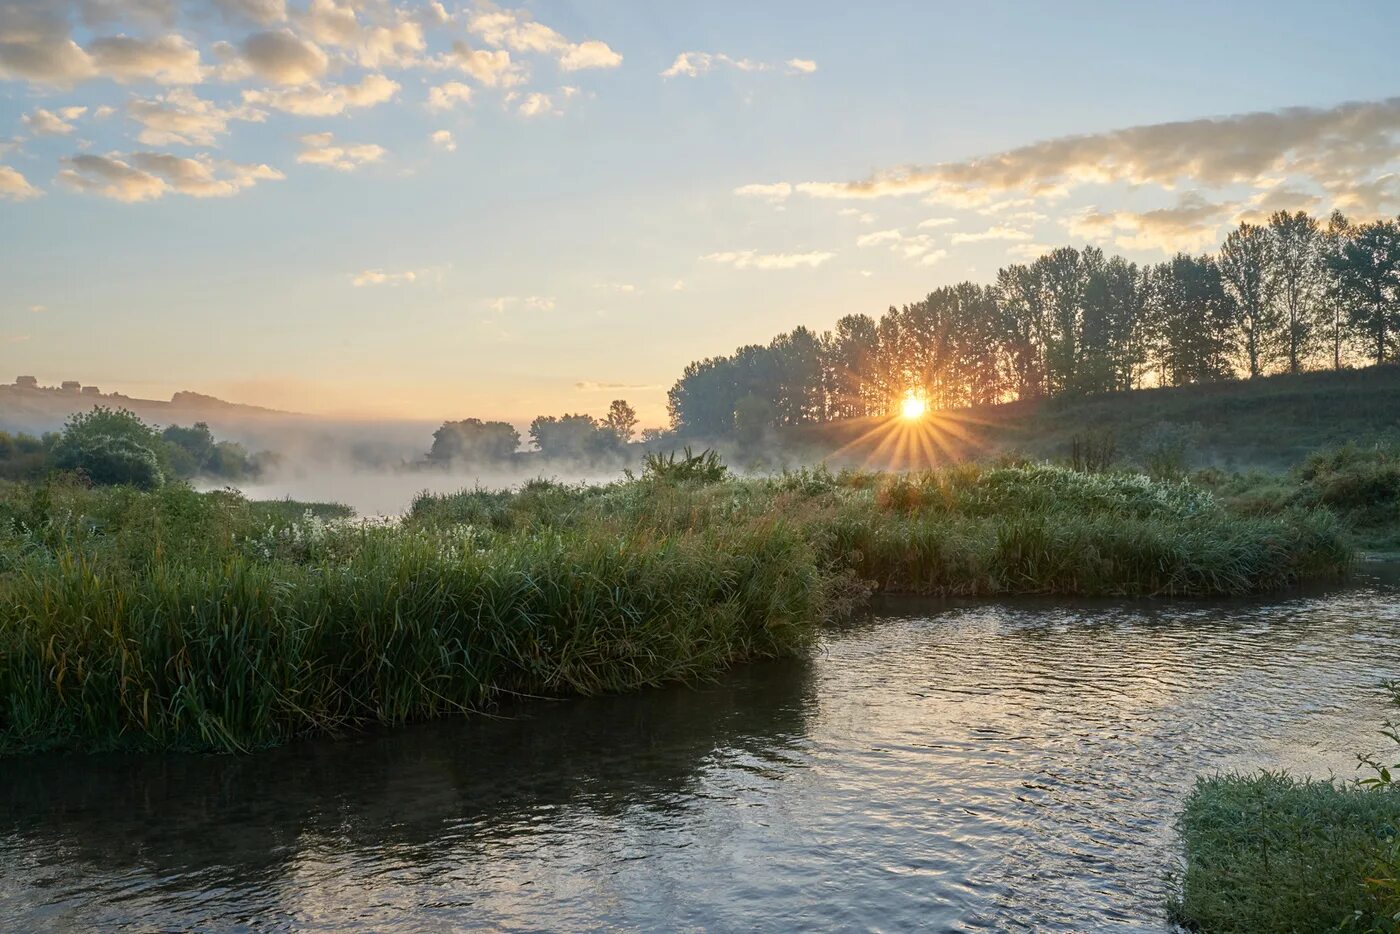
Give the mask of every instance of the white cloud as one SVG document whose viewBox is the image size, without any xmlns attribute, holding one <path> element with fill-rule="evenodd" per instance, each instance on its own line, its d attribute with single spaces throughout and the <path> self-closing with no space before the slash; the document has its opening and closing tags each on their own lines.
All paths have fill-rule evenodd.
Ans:
<svg viewBox="0 0 1400 934">
<path fill-rule="evenodd" d="M 32 113 L 23 115 L 21 119 L 22 124 L 34 135 L 64 135 L 72 133 L 76 128 L 66 120 L 81 116 L 87 109 L 83 107 L 62 108 L 60 114 L 41 108 L 36 108 Z"/>
<path fill-rule="evenodd" d="M 528 76 L 524 68 L 513 62 L 509 52 L 503 49 L 491 50 L 473 49 L 464 42 L 459 40 L 453 43 L 451 52 L 445 57 L 445 63 L 453 66 L 488 87 L 512 87 L 524 82 Z"/>
<path fill-rule="evenodd" d="M 1374 209 L 1374 193 L 1366 186 L 1396 161 L 1396 136 L 1400 131 L 1400 97 L 1371 102 L 1348 103 L 1329 108 L 1295 108 L 1133 127 L 1101 133 L 1053 139 L 966 161 L 894 167 L 853 182 L 799 182 L 794 189 L 818 198 L 863 198 L 923 194 L 932 202 L 984 206 L 988 211 L 1005 202 L 1025 207 L 1025 198 L 1058 197 L 1080 185 L 1116 182 L 1173 189 L 1184 183 L 1216 189 L 1239 185 L 1268 188 L 1280 179 L 1304 180 L 1324 188 L 1336 200 L 1355 191 L 1360 202 Z"/>
<path fill-rule="evenodd" d="M 907 235 L 897 228 L 869 233 L 859 236 L 856 241 L 857 246 L 863 248 L 887 246 L 896 254 L 911 259 L 922 257 L 930 254 L 934 245 L 933 238 L 927 234 Z"/>
<path fill-rule="evenodd" d="M 458 147 L 451 131 L 443 129 L 435 131 L 431 135 L 432 142 L 438 147 L 446 151 L 453 152 Z"/>
<path fill-rule="evenodd" d="M 920 264 L 926 266 L 932 265 L 942 260 L 948 256 L 948 252 L 943 249 L 938 249 L 923 254 L 920 258 Z"/>
<path fill-rule="evenodd" d="M 420 278 L 416 271 L 410 270 L 399 272 L 386 272 L 380 269 L 371 269 L 355 274 L 351 277 L 351 282 L 354 287 L 361 287 L 383 285 L 396 286 L 402 284 L 415 284 Z"/>
<path fill-rule="evenodd" d="M 803 267 L 816 268 L 831 259 L 836 254 L 829 252 L 813 252 L 793 254 L 764 254 L 751 250 L 746 251 L 731 251 L 711 253 L 701 257 L 703 260 L 731 266 L 737 269 L 786 270 Z"/>
<path fill-rule="evenodd" d="M 406 12 L 391 5 L 367 4 L 359 0 L 309 0 L 306 10 L 296 17 L 305 34 L 312 40 L 323 45 L 342 49 L 360 65 L 368 68 L 407 67 L 418 63 L 418 55 L 427 47 L 421 23 Z M 367 15 L 363 23 L 359 17 L 360 12 Z"/>
<path fill-rule="evenodd" d="M 472 15 L 468 23 L 469 30 L 483 39 L 487 44 L 519 53 L 545 54 L 556 58 L 561 69 L 566 71 L 619 67 L 623 57 L 604 42 L 594 39 L 575 44 L 551 28 L 528 18 L 528 14 L 523 11 L 484 9 Z"/>
<path fill-rule="evenodd" d="M 329 57 L 315 44 L 301 38 L 288 29 L 255 33 L 247 37 L 241 45 L 242 58 L 258 76 L 282 85 L 298 85 L 314 82 L 327 72 Z"/>
<path fill-rule="evenodd" d="M 1074 236 L 1092 240 L 1109 240 L 1121 247 L 1132 249 L 1157 249 L 1167 253 L 1205 249 L 1217 244 L 1220 228 L 1232 220 L 1239 205 L 1233 202 L 1212 202 L 1195 191 L 1182 193 L 1174 206 L 1141 212 L 1121 211 L 1103 212 L 1091 206 L 1065 220 L 1065 226 Z"/>
<path fill-rule="evenodd" d="M 953 233 L 950 239 L 953 244 L 962 244 L 995 240 L 1014 241 L 1031 239 L 1031 234 L 1026 231 L 1003 225 L 997 225 L 982 231 Z"/>
<path fill-rule="evenodd" d="M 917 226 L 921 229 L 927 229 L 943 227 L 956 223 L 956 219 L 949 217 L 933 217 L 920 222 Z"/>
<path fill-rule="evenodd" d="M 487 307 L 495 313 L 500 314 L 509 309 L 516 308 L 532 311 L 552 311 L 555 307 L 555 301 L 553 297 L 530 295 L 532 296 L 502 296 L 486 300 Z"/>
<path fill-rule="evenodd" d="M 372 107 L 391 100 L 400 88 L 398 83 L 380 74 L 368 74 L 357 85 L 349 84 L 322 86 L 318 81 L 296 87 L 243 91 L 243 97 L 246 103 L 266 106 L 299 116 L 334 116 L 351 109 Z"/>
<path fill-rule="evenodd" d="M 58 180 L 70 188 L 125 202 L 135 202 L 156 199 L 172 192 L 194 197 L 228 197 L 265 180 L 279 180 L 285 177 L 282 173 L 264 164 L 244 164 L 214 160 L 204 155 L 188 158 L 153 152 L 136 152 L 129 155 L 114 153 L 103 156 L 82 154 L 60 160 L 68 167 L 59 172 Z"/>
<path fill-rule="evenodd" d="M 531 92 L 523 97 L 517 109 L 518 113 L 527 118 L 559 113 L 554 107 L 552 96 L 539 92 Z"/>
<path fill-rule="evenodd" d="M 215 6 L 228 17 L 242 18 L 261 25 L 269 25 L 286 21 L 288 16 L 285 0 L 213 0 Z"/>
<path fill-rule="evenodd" d="M 227 133 L 229 120 L 260 122 L 266 117 L 263 112 L 246 105 L 222 108 L 210 101 L 200 98 L 187 89 L 180 88 L 153 99 L 133 99 L 127 103 L 127 114 L 143 127 L 138 136 L 140 143 L 153 146 L 178 145 L 216 145 L 218 137 Z"/>
<path fill-rule="evenodd" d="M 754 197 L 774 201 L 782 201 L 789 197 L 793 190 L 791 184 L 784 182 L 769 184 L 748 184 L 734 188 L 734 194 L 745 197 Z"/>
<path fill-rule="evenodd" d="M 331 132 L 304 135 L 300 139 L 303 149 L 297 155 L 297 163 L 322 166 L 345 172 L 352 171 L 362 166 L 380 161 L 387 151 L 377 144 L 345 144 L 336 142 Z"/>
<path fill-rule="evenodd" d="M 662 77 L 697 77 L 721 67 L 731 68 L 743 72 L 760 72 L 774 70 L 779 66 L 746 58 L 735 58 L 724 53 L 715 53 L 696 51 L 687 51 L 679 54 L 668 68 L 660 73 Z M 784 62 L 788 74 L 796 75 L 811 74 L 817 70 L 816 62 L 808 59 L 794 58 Z"/>
<path fill-rule="evenodd" d="M 42 196 L 42 191 L 32 186 L 20 172 L 6 165 L 0 165 L 0 199 L 20 201 L 33 199 Z"/>
<path fill-rule="evenodd" d="M 1023 260 L 1033 260 L 1051 252 L 1055 247 L 1046 244 L 1034 243 L 1017 243 L 1006 246 L 1005 253 L 1010 257 Z"/>
<path fill-rule="evenodd" d="M 171 34 L 154 39 L 145 39 L 121 35 L 94 39 L 87 47 L 87 51 L 97 69 L 104 75 L 120 82 L 151 80 L 164 84 L 197 84 L 204 78 L 198 49 L 182 36 Z"/>
<path fill-rule="evenodd" d="M 472 88 L 464 83 L 455 81 L 449 81 L 441 85 L 430 88 L 426 106 L 433 111 L 439 111 L 452 109 L 459 103 L 469 103 L 472 95 Z"/>
</svg>

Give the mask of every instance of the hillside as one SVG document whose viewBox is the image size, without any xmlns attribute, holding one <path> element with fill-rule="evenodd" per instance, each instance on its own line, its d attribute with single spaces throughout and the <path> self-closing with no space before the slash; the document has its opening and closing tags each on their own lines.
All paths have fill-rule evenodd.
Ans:
<svg viewBox="0 0 1400 934">
<path fill-rule="evenodd" d="M 1134 458 L 1147 446 L 1169 438 L 1183 441 L 1192 465 L 1234 468 L 1288 466 L 1322 446 L 1381 438 L 1400 439 L 1400 364 L 1360 369 L 1271 376 L 1253 380 L 1174 388 L 1156 388 L 1084 398 L 1018 402 L 933 413 L 924 423 L 911 425 L 896 418 L 860 419 L 792 429 L 781 437 L 785 451 L 804 460 L 824 460 L 833 465 L 900 469 L 923 464 L 976 459 L 1010 451 L 1048 458 L 1067 458 L 1075 436 L 1111 436 L 1121 456 Z"/>
</svg>

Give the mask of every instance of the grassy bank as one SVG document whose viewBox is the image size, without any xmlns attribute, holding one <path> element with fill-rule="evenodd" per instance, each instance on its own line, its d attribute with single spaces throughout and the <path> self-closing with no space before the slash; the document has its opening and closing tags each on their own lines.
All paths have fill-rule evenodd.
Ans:
<svg viewBox="0 0 1400 934">
<path fill-rule="evenodd" d="M 149 492 L 58 483 L 0 488 L 0 750 L 114 747 L 248 749 L 304 734 L 371 722 L 398 723 L 483 707 L 500 693 L 586 694 L 701 676 L 740 660 L 801 652 L 824 619 L 846 612 L 867 588 L 925 593 L 1236 594 L 1285 586 L 1304 578 L 1341 573 L 1351 557 L 1341 527 L 1326 511 L 1295 509 L 1250 518 L 1234 514 L 1201 488 L 1131 475 L 1086 475 L 1048 466 L 970 467 L 906 476 L 806 471 L 768 479 L 726 479 L 720 465 L 698 459 L 654 463 L 643 478 L 595 488 L 535 482 L 520 490 L 421 497 L 398 525 L 358 523 L 176 486 Z"/>
<path fill-rule="evenodd" d="M 1217 934 L 1333 931 L 1396 932 L 1400 926 L 1400 768 L 1368 759 L 1375 777 L 1356 783 L 1298 780 L 1282 774 L 1264 773 L 1254 776 L 1224 775 L 1199 780 L 1178 821 L 1184 845 L 1184 867 L 1169 909 L 1175 920 L 1192 929 Z M 1394 725 L 1385 734 L 1397 740 Z"/>
</svg>

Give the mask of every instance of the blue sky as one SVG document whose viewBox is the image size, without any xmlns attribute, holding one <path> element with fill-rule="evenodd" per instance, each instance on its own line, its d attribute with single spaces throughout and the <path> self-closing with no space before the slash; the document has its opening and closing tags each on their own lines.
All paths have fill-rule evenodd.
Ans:
<svg viewBox="0 0 1400 934">
<path fill-rule="evenodd" d="M 301 411 L 425 417 L 505 417 L 604 409 L 612 397 L 630 398 L 650 425 L 664 421 L 664 393 L 686 363 L 803 324 L 824 329 L 846 312 L 876 313 L 959 279 L 992 280 L 998 267 L 1062 243 L 1092 243 L 1143 261 L 1212 246 L 1231 225 L 1282 206 L 1370 215 L 1400 211 L 1394 143 L 1400 120 L 1394 52 L 1400 9 L 1395 3 L 949 4 L 539 2 L 515 6 L 375 0 L 93 0 L 0 2 L 0 246 L 8 260 L 0 304 L 0 380 L 21 372 L 160 397 L 182 388 Z"/>
</svg>

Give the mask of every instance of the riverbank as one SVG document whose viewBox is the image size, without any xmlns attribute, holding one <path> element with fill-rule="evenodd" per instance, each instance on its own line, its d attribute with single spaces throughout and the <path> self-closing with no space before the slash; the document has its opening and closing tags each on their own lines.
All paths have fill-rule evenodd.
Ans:
<svg viewBox="0 0 1400 934">
<path fill-rule="evenodd" d="M 532 482 L 519 490 L 420 497 L 399 523 L 358 523 L 256 504 L 227 493 L 199 494 L 178 485 L 150 492 L 62 483 L 5 487 L 0 507 L 0 750 L 135 748 L 246 750 L 366 723 L 400 723 L 484 708 L 499 694 L 585 695 L 702 677 L 743 660 L 798 654 L 809 646 L 822 622 L 848 613 L 868 591 L 977 595 L 1030 593 L 1199 595 L 1259 592 L 1343 573 L 1353 556 L 1338 522 L 1326 511 L 1297 509 L 1252 518 L 1233 513 L 1200 488 L 1127 474 L 1082 474 L 1051 466 L 967 467 L 901 476 L 809 470 L 774 478 L 733 479 L 712 459 L 655 460 L 642 478 L 598 487 Z"/>
</svg>

